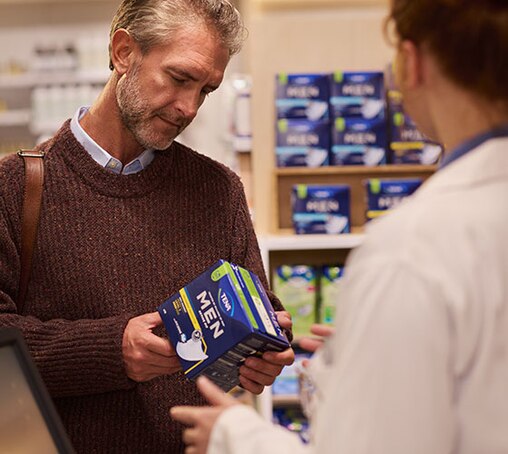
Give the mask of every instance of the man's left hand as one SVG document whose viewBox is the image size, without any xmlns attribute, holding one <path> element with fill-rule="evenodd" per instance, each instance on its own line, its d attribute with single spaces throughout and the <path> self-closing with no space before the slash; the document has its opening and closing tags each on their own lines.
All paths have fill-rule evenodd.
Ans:
<svg viewBox="0 0 508 454">
<path fill-rule="evenodd" d="M 263 391 L 264 387 L 272 385 L 275 379 L 281 372 L 283 367 L 291 365 L 294 361 L 295 356 L 292 348 L 289 348 L 282 352 L 265 352 L 260 358 L 252 357 L 247 358 L 239 370 L 240 374 L 239 378 L 241 386 L 245 389 L 255 394 L 259 394 Z M 276 313 L 279 324 L 284 329 L 290 330 L 292 326 L 291 318 L 288 312 L 281 311 Z"/>
</svg>

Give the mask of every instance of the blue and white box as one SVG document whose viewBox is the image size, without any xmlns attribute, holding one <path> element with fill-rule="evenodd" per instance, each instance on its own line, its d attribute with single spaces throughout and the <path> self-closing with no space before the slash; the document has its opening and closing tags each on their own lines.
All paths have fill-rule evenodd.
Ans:
<svg viewBox="0 0 508 454">
<path fill-rule="evenodd" d="M 283 351 L 289 347 L 288 341 L 277 321 L 275 312 L 259 279 L 254 273 L 221 259 L 183 288 L 166 300 L 158 309 L 186 376 L 192 379 L 204 374 L 226 392 L 239 384 L 239 375 L 238 370 L 248 356 L 261 354 L 266 351 Z"/>
<path fill-rule="evenodd" d="M 365 181 L 367 197 L 367 211 L 366 215 L 367 221 L 386 214 L 400 204 L 406 198 L 413 194 L 419 188 L 423 181 L 421 178 L 406 178 L 402 179 L 369 179 Z"/>
<path fill-rule="evenodd" d="M 292 203 L 292 218 L 294 229 L 296 234 L 341 234 L 350 232 L 350 187 L 346 185 L 304 185 L 302 184 L 293 186 L 291 197 Z"/>
<path fill-rule="evenodd" d="M 340 118 L 335 119 L 332 129 L 332 141 L 330 161 L 330 165 L 357 165 L 376 166 L 386 163 L 387 133 L 386 128 L 386 123 L 384 119 L 369 120 L 358 118 Z"/>
<path fill-rule="evenodd" d="M 318 167 L 328 165 L 329 161 L 330 143 L 330 127 L 328 121 L 311 122 L 304 120 L 294 120 L 282 119 L 277 121 L 276 142 L 277 167 Z"/>
<path fill-rule="evenodd" d="M 369 119 L 381 119 L 385 118 L 385 112 L 386 108 L 385 95 L 384 76 L 383 72 L 342 72 L 338 71 L 333 74 L 330 102 L 331 114 L 333 118 L 342 117 L 355 117 Z"/>
<path fill-rule="evenodd" d="M 330 82 L 331 78 L 330 74 L 293 74 L 279 73 L 276 78 L 276 102 L 277 118 L 300 119 L 304 119 L 312 121 L 324 120 L 329 118 L 329 110 Z"/>
<path fill-rule="evenodd" d="M 392 164 L 417 164 L 430 165 L 437 164 L 443 153 L 443 148 L 438 144 L 431 141 L 420 132 L 411 118 L 404 110 L 402 102 L 402 96 L 400 92 L 396 90 L 390 90 L 388 93 L 389 115 L 390 145 L 389 143 L 390 154 L 389 159 Z"/>
</svg>

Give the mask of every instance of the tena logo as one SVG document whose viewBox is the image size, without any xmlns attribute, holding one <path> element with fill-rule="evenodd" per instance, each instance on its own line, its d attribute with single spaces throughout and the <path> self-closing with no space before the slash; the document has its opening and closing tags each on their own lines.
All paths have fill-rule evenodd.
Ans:
<svg viewBox="0 0 508 454">
<path fill-rule="evenodd" d="M 221 288 L 219 289 L 218 298 L 221 310 L 227 315 L 231 317 L 233 317 L 235 308 L 234 305 L 234 300 L 227 294 L 228 293 Z"/>
</svg>

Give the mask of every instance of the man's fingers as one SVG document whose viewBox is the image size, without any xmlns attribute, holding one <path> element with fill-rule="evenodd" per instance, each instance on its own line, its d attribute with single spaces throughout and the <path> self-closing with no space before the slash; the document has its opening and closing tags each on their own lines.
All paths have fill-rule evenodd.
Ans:
<svg viewBox="0 0 508 454">
<path fill-rule="evenodd" d="M 242 366 L 239 371 L 241 376 L 245 377 L 254 382 L 265 386 L 269 386 L 273 384 L 274 381 L 277 374 L 272 375 L 268 375 L 263 373 L 258 370 L 251 369 L 245 366 Z M 279 372 L 280 374 L 280 369 Z"/>
<path fill-rule="evenodd" d="M 166 357 L 171 357 L 176 356 L 176 352 L 170 342 L 166 339 L 155 335 L 151 335 L 149 341 L 146 345 L 147 349 L 152 352 Z"/>
<path fill-rule="evenodd" d="M 264 388 L 264 386 L 254 382 L 246 377 L 240 374 L 239 378 L 241 386 L 248 391 L 256 395 L 261 394 Z"/>
<path fill-rule="evenodd" d="M 217 386 L 207 378 L 202 376 L 197 379 L 197 385 L 199 390 L 203 396 L 211 405 L 216 406 L 220 406 L 229 405 L 235 402 L 233 398 L 225 393 Z"/>
<path fill-rule="evenodd" d="M 280 374 L 283 366 L 271 363 L 260 358 L 252 357 L 248 357 L 244 363 L 244 367 L 258 371 L 259 371 L 267 375 L 271 375 L 275 376 Z"/>
<path fill-rule="evenodd" d="M 156 312 L 147 313 L 140 316 L 139 317 L 140 321 L 141 320 L 147 325 L 151 328 L 154 328 L 163 324 L 163 322 L 159 312 L 155 311 Z"/>
<path fill-rule="evenodd" d="M 290 348 L 286 350 L 281 352 L 274 352 L 270 351 L 263 354 L 262 358 L 267 361 L 274 364 L 285 366 L 293 364 L 295 358 L 294 351 Z"/>
<path fill-rule="evenodd" d="M 292 321 L 290 313 L 286 311 L 277 311 L 276 314 L 277 320 L 279 324 L 282 328 L 289 329 L 293 328 L 292 327 Z"/>
</svg>

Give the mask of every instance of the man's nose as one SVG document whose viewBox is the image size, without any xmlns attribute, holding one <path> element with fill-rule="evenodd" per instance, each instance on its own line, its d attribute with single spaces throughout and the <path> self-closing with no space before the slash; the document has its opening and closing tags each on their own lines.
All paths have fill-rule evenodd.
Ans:
<svg viewBox="0 0 508 454">
<path fill-rule="evenodd" d="M 193 120 L 197 113 L 200 106 L 199 97 L 190 93 L 181 96 L 177 101 L 176 108 L 184 118 L 190 121 Z"/>
</svg>

